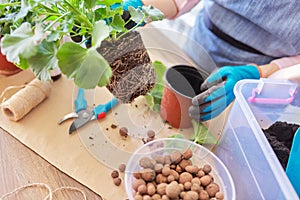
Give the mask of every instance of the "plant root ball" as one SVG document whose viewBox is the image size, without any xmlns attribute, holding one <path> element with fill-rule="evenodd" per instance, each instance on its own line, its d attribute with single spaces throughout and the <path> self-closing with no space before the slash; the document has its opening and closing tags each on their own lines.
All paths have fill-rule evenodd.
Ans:
<svg viewBox="0 0 300 200">
<path fill-rule="evenodd" d="M 132 31 L 127 34 L 119 39 L 115 41 L 108 41 L 106 40 L 101 43 L 101 47 L 96 50 L 107 60 L 109 64 L 112 69 L 112 76 L 108 85 L 106 86 L 109 91 L 117 98 L 120 103 L 131 103 L 136 97 L 147 94 L 154 86 L 156 82 L 156 74 L 154 69 L 150 58 L 144 45 L 140 34 L 136 31 Z"/>
</svg>

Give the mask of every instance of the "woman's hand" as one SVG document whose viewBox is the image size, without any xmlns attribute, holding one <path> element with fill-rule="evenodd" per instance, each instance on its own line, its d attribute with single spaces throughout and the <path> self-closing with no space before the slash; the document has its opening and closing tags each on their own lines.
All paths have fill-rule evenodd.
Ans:
<svg viewBox="0 0 300 200">
<path fill-rule="evenodd" d="M 246 79 L 259 79 L 261 74 L 261 73 L 258 67 L 253 65 L 246 65 L 242 66 L 225 66 L 219 69 L 208 77 L 201 86 L 202 93 L 196 96 L 192 100 L 192 105 L 189 109 L 189 116 L 198 121 L 206 121 L 211 119 L 217 116 L 232 102 L 235 97 L 233 91 L 234 86 L 239 80 Z"/>
</svg>

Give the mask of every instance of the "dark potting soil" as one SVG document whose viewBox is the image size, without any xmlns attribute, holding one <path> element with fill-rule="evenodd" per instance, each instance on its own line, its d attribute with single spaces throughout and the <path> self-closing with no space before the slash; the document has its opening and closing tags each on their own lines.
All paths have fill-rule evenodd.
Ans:
<svg viewBox="0 0 300 200">
<path fill-rule="evenodd" d="M 98 51 L 109 63 L 113 73 L 107 88 L 119 101 L 121 103 L 130 103 L 138 96 L 147 94 L 154 86 L 156 81 L 156 75 L 149 56 L 139 33 L 135 31 L 133 31 L 116 41 L 103 41 Z"/>
<path fill-rule="evenodd" d="M 283 168 L 286 169 L 287 164 L 291 148 L 294 135 L 299 127 L 300 127 L 300 125 L 284 122 L 278 121 L 273 124 L 267 129 L 262 129 L 265 135 L 274 151 L 280 162 Z"/>
</svg>

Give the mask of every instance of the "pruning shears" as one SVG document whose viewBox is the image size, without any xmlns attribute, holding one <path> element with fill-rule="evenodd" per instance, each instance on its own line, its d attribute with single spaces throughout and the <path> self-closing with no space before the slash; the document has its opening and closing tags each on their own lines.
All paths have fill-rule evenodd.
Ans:
<svg viewBox="0 0 300 200">
<path fill-rule="evenodd" d="M 98 120 L 104 118 L 109 110 L 111 110 L 114 106 L 118 104 L 117 98 L 113 98 L 108 102 L 104 104 L 100 104 L 97 106 L 92 110 L 87 109 L 87 102 L 84 97 L 84 89 L 80 88 L 79 88 L 78 92 L 77 97 L 74 102 L 75 106 L 75 111 L 66 115 L 61 119 L 57 123 L 60 124 L 67 120 L 72 118 L 76 118 L 72 123 L 69 129 L 69 134 L 71 134 L 76 130 L 85 125 L 89 122 L 93 120 L 98 119 Z"/>
</svg>

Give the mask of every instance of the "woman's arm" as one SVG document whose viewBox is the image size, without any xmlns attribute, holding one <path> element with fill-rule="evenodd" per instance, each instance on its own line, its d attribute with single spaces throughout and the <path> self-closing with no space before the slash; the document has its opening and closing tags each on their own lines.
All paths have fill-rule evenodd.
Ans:
<svg viewBox="0 0 300 200">
<path fill-rule="evenodd" d="M 259 66 L 262 79 L 268 77 L 275 72 L 281 69 L 287 68 L 295 65 L 300 64 L 300 55 L 296 55 L 298 56 L 286 57 L 285 57 L 271 61 L 269 64 Z"/>
<path fill-rule="evenodd" d="M 142 0 L 143 4 L 147 6 L 150 5 L 152 5 L 158 9 L 160 9 L 164 14 L 166 19 L 172 19 L 177 17 L 187 12 L 193 8 L 200 0 Z"/>
</svg>

